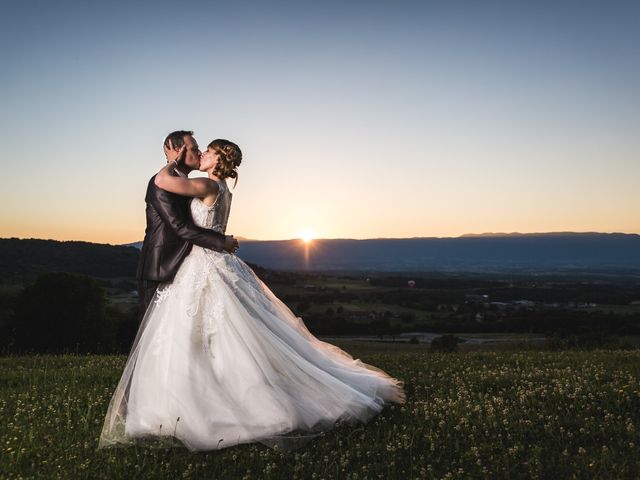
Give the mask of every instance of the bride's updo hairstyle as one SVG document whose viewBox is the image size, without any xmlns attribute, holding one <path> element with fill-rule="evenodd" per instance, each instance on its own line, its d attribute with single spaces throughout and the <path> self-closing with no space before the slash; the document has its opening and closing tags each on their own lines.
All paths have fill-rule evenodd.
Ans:
<svg viewBox="0 0 640 480">
<path fill-rule="evenodd" d="M 234 143 L 224 139 L 215 139 L 207 146 L 220 154 L 220 158 L 215 168 L 212 173 L 216 176 L 223 179 L 229 177 L 235 179 L 234 184 L 234 189 L 237 182 L 238 173 L 236 169 L 240 166 L 242 159 L 242 153 L 239 147 Z"/>
</svg>

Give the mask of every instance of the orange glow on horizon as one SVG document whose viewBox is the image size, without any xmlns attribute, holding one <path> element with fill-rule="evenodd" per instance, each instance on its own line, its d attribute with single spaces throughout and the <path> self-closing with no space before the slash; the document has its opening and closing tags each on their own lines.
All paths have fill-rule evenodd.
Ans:
<svg viewBox="0 0 640 480">
<path fill-rule="evenodd" d="M 300 232 L 299 236 L 301 239 L 305 244 L 309 244 L 315 237 L 315 235 L 313 231 L 309 230 L 304 230 Z"/>
</svg>

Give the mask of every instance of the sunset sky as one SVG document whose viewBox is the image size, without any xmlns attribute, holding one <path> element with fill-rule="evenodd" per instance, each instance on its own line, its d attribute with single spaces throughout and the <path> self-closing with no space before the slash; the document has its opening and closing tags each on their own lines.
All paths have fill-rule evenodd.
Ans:
<svg viewBox="0 0 640 480">
<path fill-rule="evenodd" d="M 202 147 L 216 137 L 238 142 L 244 153 L 227 233 L 260 240 L 298 238 L 305 230 L 320 238 L 439 237 L 488 232 L 590 231 L 640 233 L 640 2 L 539 1 L 535 2 L 503 1 L 343 2 L 51 2 L 25 0 L 0 6 L 0 143 L 3 149 L 0 182 L 0 237 L 45 238 L 113 243 L 141 241 L 144 231 L 144 193 L 149 178 L 165 163 L 161 145 L 166 134 L 177 129 L 193 130 Z"/>
</svg>

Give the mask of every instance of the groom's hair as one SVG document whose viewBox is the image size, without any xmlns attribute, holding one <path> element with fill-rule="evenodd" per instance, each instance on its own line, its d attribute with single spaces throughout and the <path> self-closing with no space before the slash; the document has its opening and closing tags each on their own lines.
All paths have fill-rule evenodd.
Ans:
<svg viewBox="0 0 640 480">
<path fill-rule="evenodd" d="M 165 138 L 164 145 L 169 148 L 169 141 L 171 141 L 174 147 L 178 149 L 184 145 L 184 136 L 189 135 L 193 136 L 194 132 L 192 131 L 187 131 L 182 130 L 178 131 L 175 131 L 171 133 Z"/>
</svg>

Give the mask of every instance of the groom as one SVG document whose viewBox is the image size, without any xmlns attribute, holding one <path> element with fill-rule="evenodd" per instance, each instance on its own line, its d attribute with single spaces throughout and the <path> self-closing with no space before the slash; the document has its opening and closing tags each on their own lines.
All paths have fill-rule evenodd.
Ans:
<svg viewBox="0 0 640 480">
<path fill-rule="evenodd" d="M 193 244 L 217 251 L 225 250 L 233 253 L 239 247 L 238 242 L 232 235 L 226 235 L 196 226 L 192 220 L 189 207 L 190 198 L 168 192 L 157 187 L 154 182 L 155 174 L 148 183 L 145 199 L 146 205 L 146 229 L 137 271 L 139 303 L 139 321 L 141 321 L 160 283 L 172 281 L 180 265 L 191 249 Z M 164 142 L 165 154 L 169 162 L 167 152 L 176 154 L 184 146 L 184 159 L 175 170 L 175 174 L 186 177 L 190 171 L 199 168 L 201 153 L 192 131 L 175 131 L 168 135 Z"/>
</svg>

